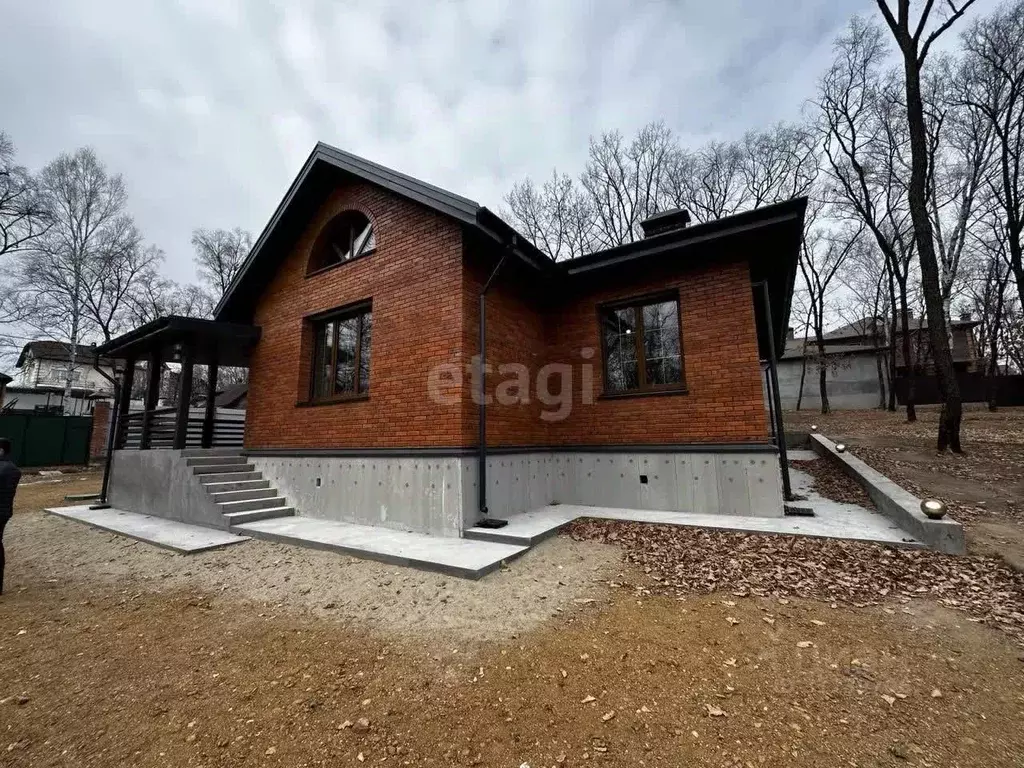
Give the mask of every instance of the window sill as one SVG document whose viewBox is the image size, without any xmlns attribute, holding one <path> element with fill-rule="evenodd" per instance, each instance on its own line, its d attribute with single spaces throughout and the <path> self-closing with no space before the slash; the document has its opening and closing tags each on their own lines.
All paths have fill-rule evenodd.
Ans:
<svg viewBox="0 0 1024 768">
<path fill-rule="evenodd" d="M 301 408 L 316 407 L 338 405 L 348 403 L 366 401 L 370 397 L 369 393 L 361 393 L 359 394 L 340 396 L 329 399 L 319 400 L 298 401 L 295 406 Z"/>
<path fill-rule="evenodd" d="M 684 386 L 661 389 L 637 390 L 631 390 L 620 392 L 603 392 L 598 397 L 599 400 L 609 400 L 642 397 L 684 395 L 688 394 L 688 389 Z"/>
<path fill-rule="evenodd" d="M 367 251 L 356 257 L 343 261 L 322 267 L 313 271 L 308 271 L 305 275 L 306 278 L 311 278 L 353 263 L 366 258 L 372 255 L 376 252 L 376 247 L 374 249 Z"/>
</svg>

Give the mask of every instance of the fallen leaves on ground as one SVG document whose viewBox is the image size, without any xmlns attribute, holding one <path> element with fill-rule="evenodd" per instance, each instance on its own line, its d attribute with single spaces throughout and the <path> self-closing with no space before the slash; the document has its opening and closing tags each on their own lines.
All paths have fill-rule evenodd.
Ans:
<svg viewBox="0 0 1024 768">
<path fill-rule="evenodd" d="M 892 548 L 868 543 L 772 535 L 758 535 L 638 523 L 585 519 L 575 521 L 563 531 L 572 538 L 617 544 L 623 548 L 626 560 L 638 566 L 651 580 L 642 587 L 652 592 L 676 595 L 722 591 L 757 596 L 814 598 L 861 607 L 901 598 L 931 598 L 948 607 L 965 611 L 973 618 L 1005 631 L 1024 644 L 1024 576 L 995 557 L 955 557 L 926 550 Z"/>
<path fill-rule="evenodd" d="M 818 459 L 816 460 L 803 460 L 789 462 L 792 467 L 806 473 L 812 477 L 814 490 L 824 498 L 837 502 L 858 505 L 866 509 L 875 509 L 875 505 L 863 487 L 843 471 L 834 461 Z"/>
</svg>

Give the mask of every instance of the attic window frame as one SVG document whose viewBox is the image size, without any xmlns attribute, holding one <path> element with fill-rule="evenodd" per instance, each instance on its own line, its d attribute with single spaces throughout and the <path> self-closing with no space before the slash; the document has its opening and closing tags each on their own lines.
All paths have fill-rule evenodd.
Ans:
<svg viewBox="0 0 1024 768">
<path fill-rule="evenodd" d="M 377 249 L 376 232 L 372 219 L 363 211 L 356 209 L 346 209 L 333 215 L 321 229 L 311 247 L 307 263 L 306 277 L 311 277 L 347 264 L 351 263 L 374 253 Z M 360 217 L 365 220 L 366 226 L 357 233 L 354 226 L 349 225 L 349 254 L 353 250 L 354 246 L 360 235 L 368 229 L 369 233 L 360 252 L 346 259 L 341 259 L 324 264 L 321 255 L 323 251 L 331 246 L 330 242 L 339 224 L 339 220 L 346 217 Z"/>
</svg>

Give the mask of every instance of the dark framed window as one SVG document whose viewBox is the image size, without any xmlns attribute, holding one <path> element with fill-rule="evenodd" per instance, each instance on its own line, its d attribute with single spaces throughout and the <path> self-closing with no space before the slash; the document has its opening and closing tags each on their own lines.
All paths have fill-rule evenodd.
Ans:
<svg viewBox="0 0 1024 768">
<path fill-rule="evenodd" d="M 604 392 L 608 395 L 643 392 L 677 391 L 685 388 L 681 339 L 681 326 L 678 295 L 673 294 L 639 298 L 599 307 L 602 342 L 604 373 Z"/>
<path fill-rule="evenodd" d="M 312 320 L 314 344 L 310 398 L 310 402 L 327 402 L 366 396 L 369 392 L 369 377 L 372 346 L 372 313 L 370 304 L 361 304 Z"/>
<path fill-rule="evenodd" d="M 375 249 L 376 239 L 371 223 L 366 215 L 358 211 L 350 210 L 339 214 L 329 221 L 317 237 L 312 248 L 307 270 L 309 274 L 338 265 L 369 254 Z"/>
</svg>

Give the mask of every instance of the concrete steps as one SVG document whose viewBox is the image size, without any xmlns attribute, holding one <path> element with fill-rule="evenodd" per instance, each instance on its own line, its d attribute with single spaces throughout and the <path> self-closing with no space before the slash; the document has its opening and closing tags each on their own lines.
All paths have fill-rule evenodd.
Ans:
<svg viewBox="0 0 1024 768">
<path fill-rule="evenodd" d="M 216 484 L 206 486 L 209 494 L 215 502 L 221 503 L 255 499 L 261 499 L 272 498 L 278 495 L 276 489 L 271 488 L 268 481 L 249 481 L 263 484 L 261 487 L 236 489 L 220 491 L 212 490 L 212 486 Z"/>
<path fill-rule="evenodd" d="M 276 518 L 295 516 L 295 511 L 262 476 L 236 449 L 214 449 L 207 451 L 193 449 L 183 453 L 186 462 L 220 512 L 227 528 L 237 525 Z"/>
<path fill-rule="evenodd" d="M 230 527 L 258 521 L 294 516 L 295 511 L 293 507 L 281 506 L 224 513 L 224 517 L 228 522 Z"/>
</svg>

